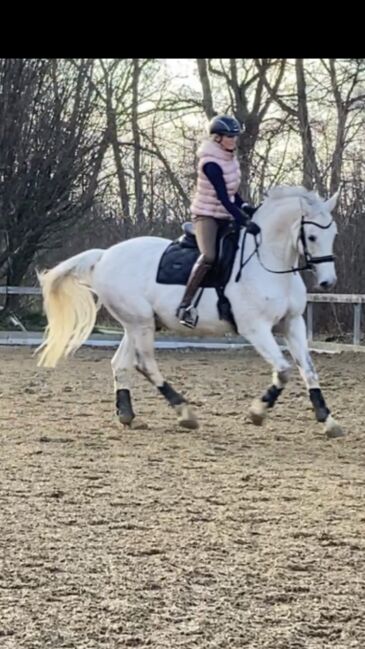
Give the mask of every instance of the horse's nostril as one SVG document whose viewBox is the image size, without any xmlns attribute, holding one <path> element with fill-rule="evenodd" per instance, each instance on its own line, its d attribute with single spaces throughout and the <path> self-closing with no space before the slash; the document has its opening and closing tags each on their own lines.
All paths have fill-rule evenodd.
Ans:
<svg viewBox="0 0 365 649">
<path fill-rule="evenodd" d="M 320 281 L 320 286 L 323 288 L 328 288 L 330 286 L 330 282 L 326 281 L 322 281 L 321 283 Z"/>
</svg>

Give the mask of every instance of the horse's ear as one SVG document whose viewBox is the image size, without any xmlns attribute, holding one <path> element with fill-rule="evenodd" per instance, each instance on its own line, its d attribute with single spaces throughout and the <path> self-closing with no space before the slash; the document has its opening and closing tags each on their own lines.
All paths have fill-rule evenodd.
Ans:
<svg viewBox="0 0 365 649">
<path fill-rule="evenodd" d="M 325 205 L 329 212 L 332 212 L 335 207 L 339 196 L 340 190 L 339 190 L 331 196 L 326 202 L 325 200 Z"/>
</svg>

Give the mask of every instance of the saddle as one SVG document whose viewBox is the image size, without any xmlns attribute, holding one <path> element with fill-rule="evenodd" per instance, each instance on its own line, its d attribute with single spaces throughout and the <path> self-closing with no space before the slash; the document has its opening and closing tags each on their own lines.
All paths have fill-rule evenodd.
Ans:
<svg viewBox="0 0 365 649">
<path fill-rule="evenodd" d="M 234 222 L 228 221 L 222 221 L 218 230 L 216 248 L 216 260 L 211 270 L 207 273 L 202 282 L 201 288 L 215 288 L 218 295 L 218 301 L 217 305 L 220 318 L 228 320 L 236 328 L 230 304 L 223 292 L 231 276 L 236 253 L 238 248 L 239 230 Z M 169 245 L 162 255 L 158 268 L 156 281 L 161 284 L 178 285 L 186 285 L 192 268 L 200 254 L 191 222 L 183 223 L 183 234 Z M 198 300 L 202 297 L 200 292 Z"/>
<path fill-rule="evenodd" d="M 188 222 L 183 224 L 183 234 L 168 246 L 161 257 L 157 273 L 157 283 L 186 285 L 192 268 L 200 254 L 194 233 L 192 223 Z M 238 246 L 239 232 L 234 223 L 224 221 L 218 230 L 216 249 L 216 260 L 214 266 L 206 275 L 201 286 L 205 288 L 224 288 L 228 282 L 230 278 Z"/>
</svg>

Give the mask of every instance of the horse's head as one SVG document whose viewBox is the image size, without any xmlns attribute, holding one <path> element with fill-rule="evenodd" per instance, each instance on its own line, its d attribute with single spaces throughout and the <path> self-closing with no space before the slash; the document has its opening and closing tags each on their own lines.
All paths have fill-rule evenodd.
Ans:
<svg viewBox="0 0 365 649">
<path fill-rule="evenodd" d="M 323 288 L 329 288 L 335 284 L 337 278 L 334 264 L 333 249 L 334 239 L 337 232 L 337 227 L 331 213 L 334 209 L 338 198 L 338 192 L 326 201 L 320 198 L 317 193 L 300 186 L 277 186 L 270 190 L 266 199 L 257 213 L 257 221 L 264 231 L 264 240 L 270 246 L 275 246 L 277 256 L 289 270 L 280 270 L 275 272 L 290 272 L 290 267 L 294 268 L 298 267 L 298 254 L 305 257 L 305 265 L 300 264 L 299 268 L 309 268 L 314 269 L 317 277 L 317 284 Z M 280 239 L 283 244 L 280 248 Z M 284 246 L 289 244 L 289 249 Z"/>
<path fill-rule="evenodd" d="M 292 228 L 293 237 L 299 253 L 303 255 L 309 267 L 315 269 L 317 281 L 317 285 L 325 289 L 334 286 L 337 278 L 336 273 L 333 254 L 333 250 L 334 240 L 337 233 L 337 227 L 334 221 L 331 213 L 335 208 L 339 192 L 335 193 L 331 198 L 326 201 L 321 200 L 314 192 L 309 192 L 300 199 L 301 209 L 301 213 L 300 222 L 296 221 Z"/>
</svg>

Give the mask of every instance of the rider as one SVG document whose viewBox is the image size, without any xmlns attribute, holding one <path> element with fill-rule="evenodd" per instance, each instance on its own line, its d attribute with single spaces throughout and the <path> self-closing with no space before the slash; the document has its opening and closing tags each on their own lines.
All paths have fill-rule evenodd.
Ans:
<svg viewBox="0 0 365 649">
<path fill-rule="evenodd" d="M 181 302 L 176 314 L 181 324 L 191 328 L 195 326 L 197 321 L 192 304 L 192 300 L 204 277 L 214 264 L 216 253 L 216 243 L 219 226 L 225 221 L 235 221 L 238 227 L 244 225 L 250 234 L 257 235 L 261 230 L 256 223 L 249 221 L 256 209 L 244 202 L 237 192 L 241 176 L 239 164 L 235 150 L 239 134 L 242 132 L 239 122 L 233 117 L 222 115 L 213 118 L 209 125 L 209 138 L 203 142 L 198 150 L 198 175 L 196 192 L 191 205 L 192 217 L 198 247 L 201 254 L 193 267 Z"/>
</svg>

